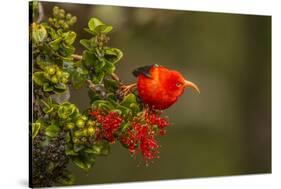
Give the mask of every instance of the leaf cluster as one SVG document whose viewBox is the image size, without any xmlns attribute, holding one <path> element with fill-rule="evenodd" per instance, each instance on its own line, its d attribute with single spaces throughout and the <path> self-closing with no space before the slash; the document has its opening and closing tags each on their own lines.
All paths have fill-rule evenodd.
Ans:
<svg viewBox="0 0 281 189">
<path fill-rule="evenodd" d="M 88 27 L 83 29 L 91 35 L 88 39 L 81 39 L 80 44 L 85 48 L 80 59 L 76 58 L 74 44 L 77 34 L 69 29 L 77 20 L 77 18 L 66 12 L 58 7 L 53 7 L 53 17 L 49 18 L 48 22 L 36 23 L 32 23 L 30 35 L 32 46 L 32 59 L 33 63 L 32 78 L 34 84 L 34 88 L 38 89 L 45 95 L 34 94 L 36 103 L 42 111 L 42 116 L 35 120 L 31 123 L 32 131 L 32 140 L 35 141 L 43 133 L 44 138 L 39 145 L 43 148 L 53 145 L 57 141 L 63 139 L 64 153 L 75 164 L 83 170 L 88 171 L 94 165 L 97 156 L 104 156 L 109 154 L 110 150 L 109 141 L 99 135 L 103 129 L 101 124 L 92 116 L 88 112 L 99 109 L 105 113 L 116 112 L 122 119 L 122 123 L 116 134 L 117 137 L 126 134 L 126 131 L 131 127 L 130 122 L 137 116 L 143 113 L 143 105 L 139 101 L 136 94 L 132 92 L 124 95 L 120 94 L 122 83 L 118 80 L 112 78 L 116 68 L 116 64 L 122 59 L 123 53 L 120 49 L 109 46 L 109 33 L 112 31 L 113 27 L 104 23 L 100 20 L 96 18 L 91 18 L 88 23 Z M 81 88 L 87 82 L 89 89 L 90 107 L 85 112 L 81 112 L 75 104 L 69 102 L 70 92 L 72 88 L 77 89 Z M 70 184 L 74 181 L 73 177 L 67 170 L 63 170 L 61 175 L 57 178 L 56 182 L 64 184 Z M 51 161 L 48 165 L 52 170 L 56 169 L 58 165 Z"/>
<path fill-rule="evenodd" d="M 76 72 L 73 77 L 74 85 L 79 87 L 81 82 L 83 82 L 83 79 L 87 79 L 91 80 L 95 84 L 102 83 L 103 79 L 107 76 L 113 73 L 115 70 L 116 63 L 124 56 L 121 50 L 116 48 L 110 47 L 108 45 L 109 39 L 108 34 L 113 28 L 113 27 L 105 24 L 97 18 L 91 18 L 88 23 L 88 27 L 84 30 L 91 34 L 92 37 L 88 39 L 84 39 L 80 40 L 80 44 L 86 49 L 83 51 L 82 60 L 77 64 L 81 65 L 76 69 Z M 74 82 L 78 80 L 80 82 Z M 84 76 L 87 74 L 86 78 Z"/>
</svg>

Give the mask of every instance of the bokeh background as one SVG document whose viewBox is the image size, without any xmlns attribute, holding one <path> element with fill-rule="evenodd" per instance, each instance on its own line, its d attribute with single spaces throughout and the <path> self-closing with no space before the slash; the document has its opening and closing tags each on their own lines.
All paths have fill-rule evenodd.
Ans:
<svg viewBox="0 0 281 189">
<path fill-rule="evenodd" d="M 77 178 L 76 184 L 86 184 L 153 180 L 248 174 L 271 173 L 271 16 L 244 15 L 217 13 L 137 8 L 42 2 L 46 19 L 51 15 L 53 6 L 57 5 L 78 17 L 78 21 L 73 30 L 79 34 L 76 43 L 77 54 L 83 52 L 78 40 L 91 37 L 83 29 L 91 17 L 96 17 L 115 28 L 110 34 L 111 40 L 110 45 L 121 49 L 124 53 L 124 57 L 117 67 L 117 73 L 126 84 L 136 81 L 130 71 L 140 66 L 156 63 L 181 71 L 184 76 L 198 85 L 201 91 L 200 96 L 189 88 L 174 106 L 170 108 L 166 113 L 173 125 L 168 129 L 167 135 L 161 138 L 160 158 L 147 167 L 143 165 L 130 156 L 128 150 L 117 143 L 111 146 L 111 154 L 106 157 L 99 157 L 90 173 L 85 173 L 73 165 L 69 165 Z M 86 109 L 89 104 L 86 89 L 71 92 L 71 102 L 78 105 L 80 109 Z"/>
</svg>

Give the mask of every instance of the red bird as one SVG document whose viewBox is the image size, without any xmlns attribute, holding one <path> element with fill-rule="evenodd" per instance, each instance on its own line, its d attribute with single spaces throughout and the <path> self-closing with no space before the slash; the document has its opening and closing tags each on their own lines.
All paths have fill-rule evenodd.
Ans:
<svg viewBox="0 0 281 189">
<path fill-rule="evenodd" d="M 138 79 L 137 84 L 137 88 L 138 94 L 141 100 L 151 108 L 161 110 L 166 109 L 176 102 L 179 97 L 184 91 L 185 87 L 191 87 L 195 89 L 200 94 L 199 88 L 195 84 L 191 82 L 186 80 L 179 72 L 155 64 L 153 65 L 147 66 L 136 69 L 133 73 Z"/>
</svg>

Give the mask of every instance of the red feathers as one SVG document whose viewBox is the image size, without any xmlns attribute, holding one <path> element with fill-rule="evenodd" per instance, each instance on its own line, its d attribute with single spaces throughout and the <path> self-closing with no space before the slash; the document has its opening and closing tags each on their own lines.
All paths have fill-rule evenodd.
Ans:
<svg viewBox="0 0 281 189">
<path fill-rule="evenodd" d="M 138 76 L 137 87 L 139 96 L 144 103 L 149 105 L 152 108 L 161 110 L 166 109 L 176 102 L 178 98 L 184 91 L 185 87 L 191 86 L 199 92 L 198 88 L 195 84 L 184 79 L 184 78 L 178 71 L 170 70 L 162 66 L 154 65 L 149 67 L 148 72 L 150 73 L 140 73 Z"/>
</svg>

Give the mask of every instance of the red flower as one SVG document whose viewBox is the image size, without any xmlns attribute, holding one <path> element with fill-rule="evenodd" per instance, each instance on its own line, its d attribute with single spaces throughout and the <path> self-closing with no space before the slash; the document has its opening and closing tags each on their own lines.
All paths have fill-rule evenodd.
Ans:
<svg viewBox="0 0 281 189">
<path fill-rule="evenodd" d="M 147 111 L 145 114 L 145 118 L 148 123 L 152 125 L 156 125 L 161 129 L 165 128 L 165 127 L 169 126 L 169 122 L 165 119 L 161 117 L 160 116 L 161 113 L 160 112 L 158 113 L 153 111 L 149 112 Z"/>
<path fill-rule="evenodd" d="M 121 142 L 127 146 L 129 150 L 130 153 L 134 155 L 138 152 L 141 152 L 143 159 L 147 162 L 155 158 L 159 158 L 158 154 L 159 154 L 158 148 L 160 147 L 157 142 L 155 138 L 155 132 L 151 129 L 151 125 L 147 124 L 148 123 L 142 124 L 138 122 L 132 122 L 132 128 L 128 131 L 126 135 L 121 138 Z"/>
<path fill-rule="evenodd" d="M 161 117 L 161 112 L 151 111 L 146 111 L 145 113 L 135 117 L 128 122 L 131 126 L 128 130 L 119 137 L 120 142 L 126 146 L 131 154 L 135 155 L 140 152 L 146 164 L 155 158 L 159 158 L 159 150 L 158 150 L 160 146 L 155 137 L 163 135 L 166 133 L 165 128 L 170 124 L 166 119 Z M 111 143 L 115 142 L 115 134 L 118 129 L 123 121 L 123 118 L 115 112 L 110 112 L 107 114 L 99 110 L 96 110 L 90 113 L 94 117 L 95 117 L 97 122 L 101 123 L 101 136 L 106 139 Z"/>
<path fill-rule="evenodd" d="M 140 143 L 140 148 L 143 156 L 145 160 L 151 160 L 155 158 L 159 158 L 158 154 L 159 154 L 158 148 L 160 147 L 155 139 L 153 135 L 152 136 L 148 135 L 145 135 L 147 136 L 141 138 Z"/>
<path fill-rule="evenodd" d="M 97 121 L 101 124 L 102 127 L 103 137 L 109 141 L 110 143 L 114 143 L 115 142 L 114 137 L 114 133 L 117 131 L 121 124 L 123 120 L 121 116 L 120 116 L 115 112 L 111 112 L 106 115 L 102 112 L 98 110 L 91 112 L 90 114 L 95 117 Z"/>
</svg>

